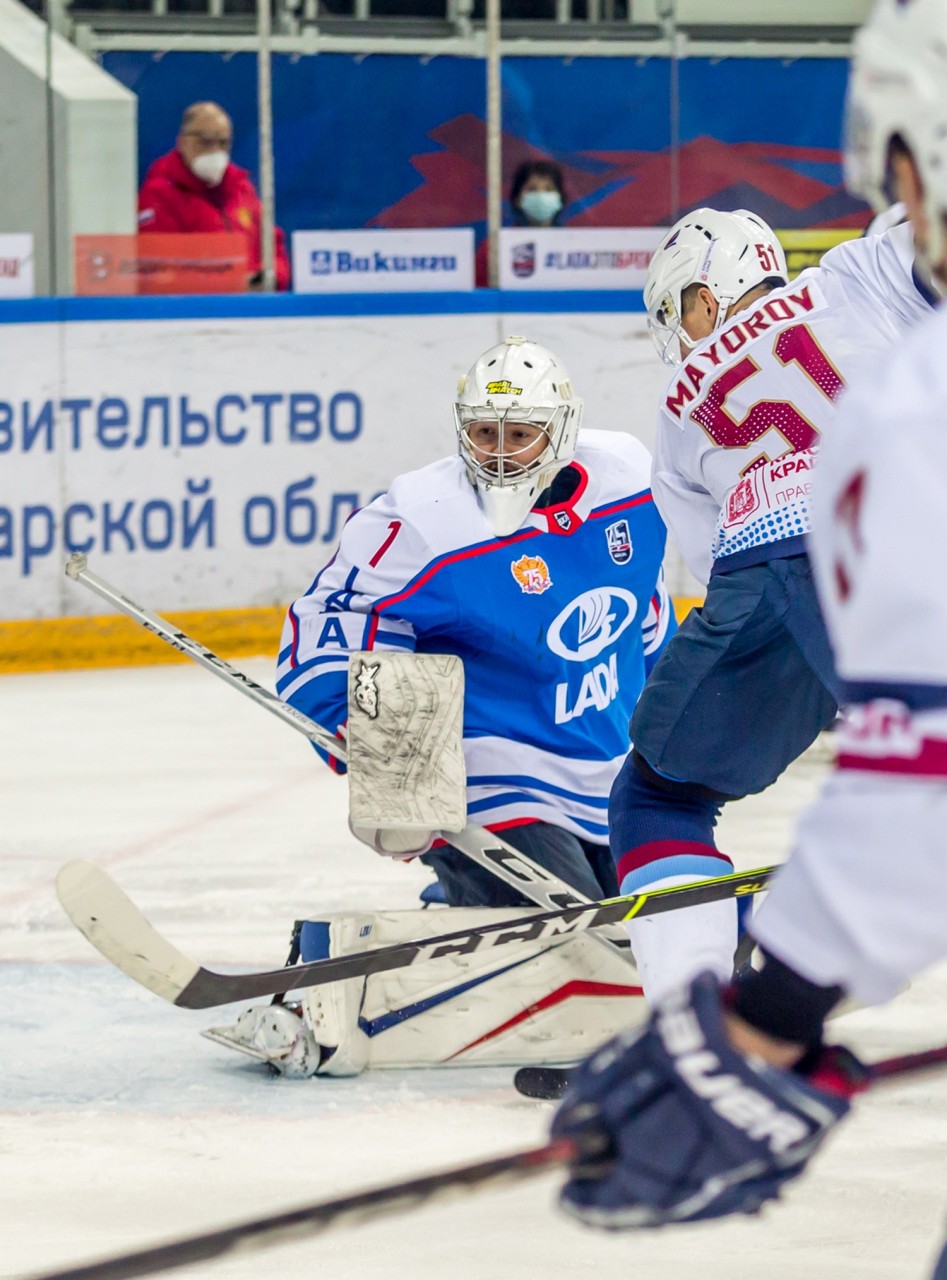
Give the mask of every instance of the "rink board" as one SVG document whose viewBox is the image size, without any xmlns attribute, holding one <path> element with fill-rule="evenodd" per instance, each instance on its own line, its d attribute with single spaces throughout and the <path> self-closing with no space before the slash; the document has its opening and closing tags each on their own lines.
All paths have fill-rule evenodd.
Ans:
<svg viewBox="0 0 947 1280">
<path fill-rule="evenodd" d="M 457 378 L 480 352 L 510 332 L 523 332 L 561 353 L 586 404 L 585 425 L 633 432 L 649 443 L 664 372 L 648 341 L 636 293 L 504 299 L 503 294 L 350 298 L 55 300 L 6 305 L 1 312 L 5 374 L 0 413 L 0 621 L 95 615 L 95 600 L 66 580 L 61 567 L 69 551 L 86 551 L 95 570 L 160 612 L 279 607 L 301 594 L 331 555 L 346 517 L 385 488 L 393 476 L 454 451 L 452 407 Z"/>
</svg>

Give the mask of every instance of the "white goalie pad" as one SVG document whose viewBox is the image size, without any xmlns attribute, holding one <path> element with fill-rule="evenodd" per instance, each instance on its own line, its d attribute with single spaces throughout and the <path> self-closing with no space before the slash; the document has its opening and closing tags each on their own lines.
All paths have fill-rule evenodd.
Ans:
<svg viewBox="0 0 947 1280">
<path fill-rule="evenodd" d="M 350 654 L 348 684 L 348 764 L 350 823 L 353 828 L 399 828 L 410 831 L 461 831 L 466 823 L 466 782 L 462 743 L 463 711 L 463 664 L 456 656 L 383 651 L 361 651 Z"/>
<path fill-rule="evenodd" d="M 321 1074 L 346 1075 L 373 1068 L 488 1065 L 569 1064 L 581 1060 L 618 1031 L 645 1020 L 647 1011 L 630 952 L 586 932 L 554 944 L 532 943 L 467 956 L 455 955 L 396 970 L 310 989 L 303 1005 L 305 1019 L 322 1049 Z M 304 927 L 323 932 L 318 953 L 335 956 L 444 932 L 446 919 L 456 929 L 521 917 L 520 909 L 454 908 L 446 911 L 409 911 L 368 914 L 334 914 Z"/>
</svg>

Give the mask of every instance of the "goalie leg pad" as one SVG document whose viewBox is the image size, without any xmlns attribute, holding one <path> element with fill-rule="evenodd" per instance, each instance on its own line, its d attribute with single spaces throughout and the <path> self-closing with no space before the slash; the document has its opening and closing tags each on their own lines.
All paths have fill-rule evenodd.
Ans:
<svg viewBox="0 0 947 1280">
<path fill-rule="evenodd" d="M 336 1076 L 358 1075 L 368 1064 L 369 1041 L 359 1023 L 367 979 L 358 977 L 308 988 L 303 1003 L 304 1017 L 317 1043 L 321 1046 L 322 1056 L 319 1073 Z M 305 963 L 311 960 L 350 954 L 380 945 L 374 931 L 375 915 L 340 913 L 315 922 L 303 922 L 300 926 L 301 959 Z"/>
<path fill-rule="evenodd" d="M 324 1053 L 319 1073 L 339 1074 L 339 1068 L 426 1067 L 441 1065 L 518 1065 L 578 1062 L 612 1035 L 647 1016 L 637 974 L 628 953 L 591 934 L 580 934 L 555 944 L 535 943 L 467 956 L 457 955 L 307 992 L 304 1015 Z M 302 924 L 303 960 L 435 935 L 443 930 L 444 912 L 407 911 L 356 916 L 340 915 Z M 461 929 L 517 916 L 517 910 L 451 909 L 450 921 Z M 327 1006 L 324 994 L 349 985 L 351 993 Z"/>
<path fill-rule="evenodd" d="M 368 1039 L 358 1024 L 366 979 L 359 977 L 309 988 L 303 1005 L 268 1005 L 251 1007 L 243 1012 L 233 1026 L 210 1028 L 201 1034 L 215 1042 L 270 1064 L 282 1075 L 297 1078 L 314 1075 L 351 1076 L 359 1074 L 368 1062 Z M 353 953 L 373 945 L 371 915 L 340 914 L 319 922 L 306 922 L 299 926 L 300 953 L 303 960 Z"/>
</svg>

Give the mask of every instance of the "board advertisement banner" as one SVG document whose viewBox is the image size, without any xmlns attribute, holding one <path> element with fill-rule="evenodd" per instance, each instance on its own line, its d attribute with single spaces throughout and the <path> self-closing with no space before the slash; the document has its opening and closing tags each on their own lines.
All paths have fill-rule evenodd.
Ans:
<svg viewBox="0 0 947 1280">
<path fill-rule="evenodd" d="M 153 233 L 122 235 L 78 235 L 74 237 L 75 292 L 80 296 L 126 296 L 164 294 L 213 294 L 246 292 L 248 271 L 246 238 L 239 232 L 209 233 Z"/>
<path fill-rule="evenodd" d="M 299 231 L 292 234 L 293 287 L 297 293 L 402 292 L 462 292 L 474 288 L 474 235 L 472 227 L 410 230 Z"/>
<path fill-rule="evenodd" d="M 26 233 L 0 234 L 0 298 L 24 298 L 34 296 L 33 235 Z"/>
<path fill-rule="evenodd" d="M 651 259 L 666 231 L 664 227 L 552 228 L 503 228 L 500 233 L 500 264 L 499 283 L 501 289 L 594 290 L 606 289 L 643 290 Z"/>
</svg>

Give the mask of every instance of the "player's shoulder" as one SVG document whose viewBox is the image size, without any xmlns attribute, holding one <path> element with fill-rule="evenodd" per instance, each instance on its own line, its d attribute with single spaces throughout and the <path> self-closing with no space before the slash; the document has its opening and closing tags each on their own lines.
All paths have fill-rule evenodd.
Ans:
<svg viewBox="0 0 947 1280">
<path fill-rule="evenodd" d="M 881 423 L 895 439 L 899 438 L 897 421 L 916 422 L 922 419 L 936 425 L 938 432 L 947 431 L 947 368 L 942 355 L 947 346 L 947 304 L 942 304 L 909 330 L 892 349 L 889 356 L 878 363 L 872 371 L 849 390 L 840 406 L 859 417 L 866 416 Z"/>
<path fill-rule="evenodd" d="M 888 317 L 900 330 L 928 316 L 934 299 L 921 284 L 914 268 L 915 253 L 911 225 L 905 224 L 894 227 L 884 233 L 845 241 L 827 252 L 818 266 L 800 275 L 799 280 L 814 279 L 832 306 L 844 309 L 848 317 L 857 322 L 860 316 Z"/>
<path fill-rule="evenodd" d="M 822 257 L 818 266 L 801 273 L 800 278 L 838 273 L 853 274 L 875 269 L 881 264 L 881 268 L 889 273 L 910 274 L 914 256 L 913 231 L 910 223 L 902 223 L 878 233 L 865 236 L 852 236 L 829 249 Z"/>
<path fill-rule="evenodd" d="M 419 556 L 424 549 L 429 559 L 461 546 L 480 541 L 489 534 L 473 489 L 466 476 L 464 465 L 459 456 L 450 456 L 397 476 L 385 492 L 358 513 L 358 524 L 362 530 L 369 524 L 386 526 L 394 521 L 412 535 Z"/>
<path fill-rule="evenodd" d="M 387 491 L 390 500 L 406 517 L 419 516 L 429 508 L 460 499 L 470 487 L 461 458 L 456 455 L 443 458 L 417 469 L 400 474 L 392 482 Z"/>
<path fill-rule="evenodd" d="M 650 452 L 642 442 L 627 432 L 590 429 L 582 429 L 577 437 L 576 460 L 587 467 L 590 473 L 613 486 L 636 492 L 649 487 L 650 483 L 652 460 Z"/>
</svg>

